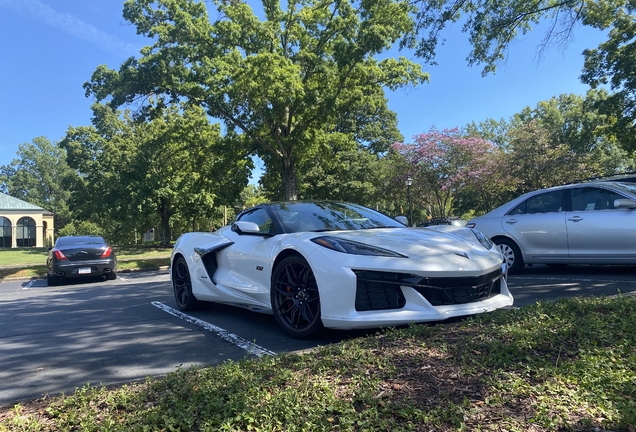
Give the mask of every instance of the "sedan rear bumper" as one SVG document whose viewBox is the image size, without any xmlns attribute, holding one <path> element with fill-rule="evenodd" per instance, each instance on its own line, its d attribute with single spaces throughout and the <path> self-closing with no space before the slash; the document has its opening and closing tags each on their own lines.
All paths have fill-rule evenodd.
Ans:
<svg viewBox="0 0 636 432">
<path fill-rule="evenodd" d="M 59 262 L 52 266 L 48 271 L 49 276 L 61 278 L 76 278 L 102 276 L 117 272 L 117 264 L 112 260 L 105 260 L 101 261 L 79 262 Z"/>
</svg>

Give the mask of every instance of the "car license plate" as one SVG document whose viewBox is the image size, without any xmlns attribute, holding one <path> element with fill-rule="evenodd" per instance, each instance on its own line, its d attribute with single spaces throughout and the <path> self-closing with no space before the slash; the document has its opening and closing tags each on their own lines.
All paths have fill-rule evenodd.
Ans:
<svg viewBox="0 0 636 432">
<path fill-rule="evenodd" d="M 79 274 L 90 274 L 91 272 L 91 268 L 79 268 L 78 271 Z"/>
</svg>

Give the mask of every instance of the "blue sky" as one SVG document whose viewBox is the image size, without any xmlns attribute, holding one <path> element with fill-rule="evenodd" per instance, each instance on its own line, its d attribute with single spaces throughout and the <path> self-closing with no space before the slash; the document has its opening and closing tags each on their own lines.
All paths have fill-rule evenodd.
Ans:
<svg viewBox="0 0 636 432">
<path fill-rule="evenodd" d="M 44 136 L 53 141 L 60 141 L 69 126 L 90 125 L 92 100 L 85 97 L 82 86 L 100 63 L 117 69 L 126 58 L 136 55 L 150 41 L 137 35 L 134 27 L 125 22 L 122 16 L 123 0 L 0 0 L 0 165 L 7 165 L 15 158 L 19 144 L 32 141 L 35 137 Z M 539 30 L 522 37 L 511 46 L 509 57 L 496 74 L 482 77 L 480 67 L 468 67 L 465 59 L 469 52 L 467 37 L 457 24 L 445 33 L 446 44 L 438 50 L 438 66 L 425 68 L 431 75 L 431 82 L 415 88 L 403 89 L 387 94 L 390 108 L 398 113 L 399 127 L 407 142 L 415 135 L 427 131 L 433 126 L 439 128 L 463 126 L 473 121 L 479 122 L 488 118 L 507 119 L 525 107 L 564 93 L 584 94 L 588 88 L 580 83 L 579 77 L 583 63 L 582 50 L 596 46 L 605 38 L 602 33 L 579 26 L 570 45 L 563 51 L 553 48 L 538 60 L 536 48 L 544 34 Z"/>
</svg>

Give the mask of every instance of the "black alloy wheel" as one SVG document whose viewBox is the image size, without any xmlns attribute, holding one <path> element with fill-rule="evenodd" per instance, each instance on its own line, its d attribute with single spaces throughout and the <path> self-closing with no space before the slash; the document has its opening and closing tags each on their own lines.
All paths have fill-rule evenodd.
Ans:
<svg viewBox="0 0 636 432">
<path fill-rule="evenodd" d="M 173 264 L 173 270 L 172 279 L 175 299 L 178 309 L 182 311 L 186 311 L 194 309 L 199 304 L 192 292 L 192 287 L 190 275 L 186 260 L 183 257 L 179 256 Z"/>
<path fill-rule="evenodd" d="M 272 277 L 271 300 L 274 316 L 279 325 L 292 337 L 301 339 L 309 337 L 323 328 L 321 317 L 319 290 L 313 273 L 308 263 L 301 256 L 289 256 L 281 261 L 275 270 Z"/>
</svg>

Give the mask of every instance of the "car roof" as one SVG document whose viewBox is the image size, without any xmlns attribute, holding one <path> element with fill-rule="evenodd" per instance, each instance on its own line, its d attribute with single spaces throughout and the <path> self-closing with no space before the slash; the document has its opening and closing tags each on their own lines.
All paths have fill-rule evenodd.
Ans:
<svg viewBox="0 0 636 432">
<path fill-rule="evenodd" d="M 630 194 L 636 199 L 636 187 L 635 183 L 614 181 L 603 181 L 599 179 L 599 180 L 588 181 L 561 185 L 547 188 L 539 189 L 525 193 L 505 203 L 482 216 L 475 217 L 474 219 L 485 216 L 499 216 L 526 199 L 530 197 L 538 194 L 556 190 L 571 189 L 594 186 Z"/>
<path fill-rule="evenodd" d="M 609 176 L 590 179 L 589 181 L 596 182 L 605 182 L 609 181 L 614 182 L 619 182 L 636 183 L 636 172 L 631 172 L 633 173 L 628 173 L 620 174 Z"/>
</svg>

